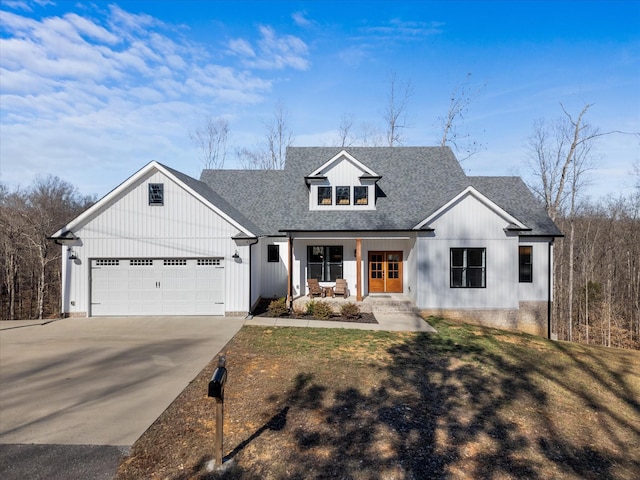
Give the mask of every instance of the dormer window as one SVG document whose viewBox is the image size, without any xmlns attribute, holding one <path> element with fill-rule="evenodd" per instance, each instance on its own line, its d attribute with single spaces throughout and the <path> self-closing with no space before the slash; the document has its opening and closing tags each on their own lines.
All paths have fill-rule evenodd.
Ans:
<svg viewBox="0 0 640 480">
<path fill-rule="evenodd" d="M 318 186 L 318 205 L 332 205 L 332 187 L 322 186 Z"/>
<path fill-rule="evenodd" d="M 336 205 L 350 205 L 350 186 L 336 186 Z"/>
<path fill-rule="evenodd" d="M 354 186 L 354 205 L 368 205 L 368 186 Z"/>
<path fill-rule="evenodd" d="M 382 177 L 356 159 L 344 150 L 304 177 L 305 182 L 309 189 L 309 211 L 324 211 L 333 210 L 337 211 L 358 210 L 376 210 L 376 184 Z"/>
</svg>

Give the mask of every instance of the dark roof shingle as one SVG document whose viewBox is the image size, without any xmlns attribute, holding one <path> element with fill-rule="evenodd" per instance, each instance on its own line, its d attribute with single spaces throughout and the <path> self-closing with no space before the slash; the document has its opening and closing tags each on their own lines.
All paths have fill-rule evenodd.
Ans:
<svg viewBox="0 0 640 480">
<path fill-rule="evenodd" d="M 343 231 L 410 230 L 434 211 L 471 185 L 532 229 L 528 234 L 557 235 L 559 231 L 521 180 L 513 177 L 467 177 L 449 147 L 289 147 L 284 170 L 203 170 L 200 183 L 204 183 L 253 224 L 257 235 L 273 235 L 283 231 Z M 346 151 L 356 159 L 380 175 L 375 210 L 309 211 L 309 190 L 304 178 L 342 151 Z"/>
</svg>

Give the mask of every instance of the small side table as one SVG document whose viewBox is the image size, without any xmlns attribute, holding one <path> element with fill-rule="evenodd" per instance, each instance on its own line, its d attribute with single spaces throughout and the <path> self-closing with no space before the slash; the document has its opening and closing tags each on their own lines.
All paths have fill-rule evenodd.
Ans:
<svg viewBox="0 0 640 480">
<path fill-rule="evenodd" d="M 326 287 L 322 287 L 323 289 L 324 296 L 333 297 L 335 296 L 334 292 L 334 288 L 332 286 L 328 286 Z"/>
</svg>

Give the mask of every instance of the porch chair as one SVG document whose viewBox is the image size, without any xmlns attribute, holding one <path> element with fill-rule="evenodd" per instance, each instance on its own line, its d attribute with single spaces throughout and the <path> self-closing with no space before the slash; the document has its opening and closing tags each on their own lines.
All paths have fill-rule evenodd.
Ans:
<svg viewBox="0 0 640 480">
<path fill-rule="evenodd" d="M 334 290 L 335 295 L 343 295 L 345 299 L 349 297 L 349 291 L 346 279 L 336 279 L 336 284 Z"/>
<path fill-rule="evenodd" d="M 318 280 L 316 279 L 308 279 L 307 282 L 309 291 L 308 294 L 309 297 L 313 297 L 314 295 L 318 295 L 322 297 L 324 297 L 325 296 L 324 291 L 320 286 Z"/>
</svg>

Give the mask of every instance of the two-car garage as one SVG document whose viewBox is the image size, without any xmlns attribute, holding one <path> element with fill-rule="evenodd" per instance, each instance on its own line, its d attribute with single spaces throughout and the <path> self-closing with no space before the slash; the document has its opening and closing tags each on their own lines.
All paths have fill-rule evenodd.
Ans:
<svg viewBox="0 0 640 480">
<path fill-rule="evenodd" d="M 225 315 L 225 277 L 224 262 L 221 258 L 102 258 L 91 260 L 90 285 L 91 316 L 148 315 Z"/>
</svg>

